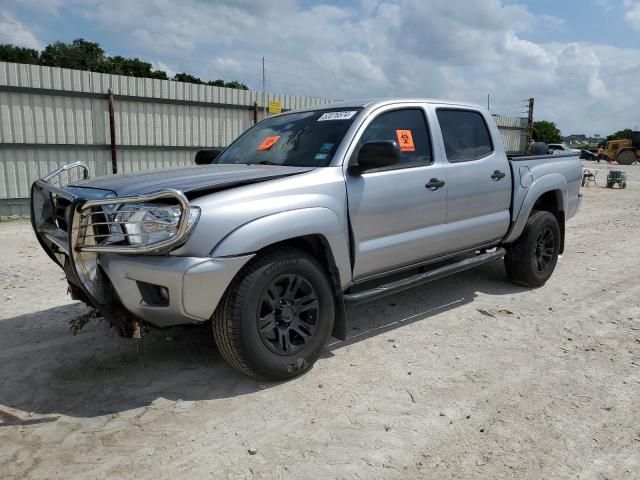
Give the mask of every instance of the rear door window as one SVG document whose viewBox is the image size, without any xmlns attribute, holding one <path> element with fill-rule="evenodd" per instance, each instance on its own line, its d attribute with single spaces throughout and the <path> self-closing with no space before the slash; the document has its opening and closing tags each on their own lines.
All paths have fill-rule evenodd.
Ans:
<svg viewBox="0 0 640 480">
<path fill-rule="evenodd" d="M 418 108 L 389 111 L 381 114 L 370 123 L 360 139 L 360 145 L 370 141 L 390 140 L 396 142 L 400 150 L 402 161 L 393 168 L 426 165 L 432 163 L 432 157 L 430 137 L 424 112 Z"/>
<path fill-rule="evenodd" d="M 443 109 L 438 109 L 437 114 L 443 137 L 448 162 L 455 163 L 476 160 L 484 157 L 494 152 L 490 134 L 484 118 L 479 112 L 467 110 Z"/>
</svg>

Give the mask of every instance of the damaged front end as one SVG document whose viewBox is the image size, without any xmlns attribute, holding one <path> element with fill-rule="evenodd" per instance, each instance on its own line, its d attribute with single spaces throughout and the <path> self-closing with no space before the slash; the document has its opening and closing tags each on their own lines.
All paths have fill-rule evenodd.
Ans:
<svg viewBox="0 0 640 480">
<path fill-rule="evenodd" d="M 117 197 L 113 191 L 72 186 L 63 180 L 78 175 L 88 179 L 89 172 L 84 164 L 78 162 L 59 169 L 33 183 L 31 191 L 31 223 L 38 241 L 47 253 L 65 272 L 72 298 L 83 302 L 97 310 L 116 330 L 121 337 L 141 337 L 140 319 L 125 308 L 101 264 L 101 255 L 106 254 L 162 254 L 184 243 L 199 216 L 199 209 L 190 206 L 186 197 L 177 190 L 165 189 L 147 195 Z"/>
</svg>

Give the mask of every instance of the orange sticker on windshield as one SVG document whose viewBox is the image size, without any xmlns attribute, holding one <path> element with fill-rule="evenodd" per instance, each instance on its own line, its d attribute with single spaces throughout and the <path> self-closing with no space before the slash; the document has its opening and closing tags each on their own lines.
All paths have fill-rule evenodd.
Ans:
<svg viewBox="0 0 640 480">
<path fill-rule="evenodd" d="M 397 139 L 401 152 L 415 152 L 415 147 L 413 139 L 411 130 L 396 130 Z"/>
<path fill-rule="evenodd" d="M 276 136 L 270 136 L 266 137 L 258 147 L 257 150 L 258 151 L 268 150 L 276 144 L 280 137 L 279 135 L 274 135 Z"/>
</svg>

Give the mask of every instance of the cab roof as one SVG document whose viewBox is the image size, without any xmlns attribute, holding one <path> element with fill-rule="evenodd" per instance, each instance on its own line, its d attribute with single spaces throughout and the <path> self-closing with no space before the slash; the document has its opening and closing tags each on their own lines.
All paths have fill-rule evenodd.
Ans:
<svg viewBox="0 0 640 480">
<path fill-rule="evenodd" d="M 474 104 L 445 100 L 429 98 L 409 97 L 405 98 L 401 97 L 385 97 L 381 98 L 357 99 L 354 100 L 341 101 L 296 109 L 285 113 L 298 112 L 313 111 L 330 109 L 355 108 L 371 109 L 392 104 L 413 103 L 446 104 L 446 105 L 470 107 L 481 110 L 483 107 Z"/>
</svg>

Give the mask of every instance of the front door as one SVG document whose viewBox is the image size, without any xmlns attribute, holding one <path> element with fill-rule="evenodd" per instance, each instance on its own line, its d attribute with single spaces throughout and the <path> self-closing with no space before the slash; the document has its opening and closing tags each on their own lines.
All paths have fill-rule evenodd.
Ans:
<svg viewBox="0 0 640 480">
<path fill-rule="evenodd" d="M 368 119 L 364 126 L 364 131 L 354 152 L 356 157 L 361 145 L 368 141 L 385 140 L 395 141 L 399 146 L 402 158 L 398 164 L 357 174 L 347 174 L 348 205 L 355 246 L 354 279 L 388 271 L 399 266 L 408 265 L 438 254 L 443 251 L 441 231 L 446 217 L 446 186 L 445 169 L 434 163 L 434 155 L 426 114 L 423 108 L 417 106 L 391 109 L 387 108 Z"/>
</svg>

